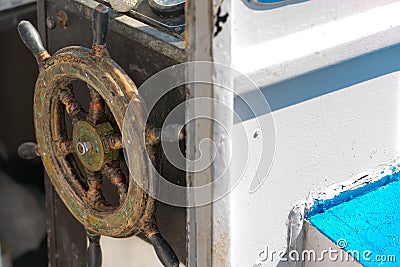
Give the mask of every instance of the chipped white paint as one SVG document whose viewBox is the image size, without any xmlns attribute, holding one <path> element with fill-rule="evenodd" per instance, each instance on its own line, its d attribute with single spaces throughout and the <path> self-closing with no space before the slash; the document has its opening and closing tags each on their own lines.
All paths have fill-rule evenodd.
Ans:
<svg viewBox="0 0 400 267">
<path fill-rule="evenodd" d="M 230 137 L 226 135 L 232 130 L 233 124 L 233 113 L 226 110 L 234 110 L 233 103 L 233 80 L 232 73 L 222 68 L 217 68 L 213 70 L 213 83 L 227 86 L 229 88 L 223 88 L 220 86 L 214 86 L 213 97 L 215 100 L 213 118 L 215 121 L 213 128 L 213 139 L 216 145 L 216 157 L 213 163 L 213 174 L 214 179 L 221 179 L 225 183 L 214 183 L 214 196 L 219 192 L 224 192 L 231 187 L 232 180 L 228 167 L 230 163 L 232 152 L 232 145 L 230 141 Z M 212 266 L 230 266 L 231 252 L 231 233 L 232 231 L 230 222 L 231 208 L 231 197 L 228 195 L 213 203 L 212 236 Z M 219 26 L 223 29 L 213 38 L 213 61 L 229 66 L 231 65 L 231 58 L 228 56 L 231 52 L 231 41 L 232 35 L 231 24 L 231 20 L 228 20 L 224 23 L 220 22 Z M 221 1 L 217 0 L 214 3 L 214 25 L 220 19 L 217 17 L 230 16 L 231 4 L 230 0 Z M 220 103 L 224 103 L 224 108 L 222 108 Z M 218 32 L 214 27 L 214 34 Z"/>
<path fill-rule="evenodd" d="M 320 252 L 323 249 L 325 249 L 332 245 L 336 247 L 328 238 L 317 229 L 309 223 L 307 222 L 306 217 L 317 201 L 324 201 L 331 200 L 343 193 L 363 188 L 367 185 L 380 181 L 386 180 L 385 176 L 390 176 L 400 171 L 400 163 L 399 159 L 397 159 L 389 162 L 380 164 L 375 168 L 361 173 L 351 179 L 329 186 L 329 187 L 317 192 L 311 192 L 307 198 L 299 201 L 293 208 L 289 215 L 288 234 L 288 238 L 287 251 L 294 250 L 301 252 L 302 250 L 315 249 Z M 311 261 L 307 266 L 316 266 Z M 329 264 L 327 261 L 325 264 Z"/>
</svg>

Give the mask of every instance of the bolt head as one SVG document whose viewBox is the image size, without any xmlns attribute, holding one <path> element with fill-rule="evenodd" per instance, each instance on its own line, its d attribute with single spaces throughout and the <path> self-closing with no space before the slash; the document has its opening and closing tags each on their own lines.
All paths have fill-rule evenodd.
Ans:
<svg viewBox="0 0 400 267">
<path fill-rule="evenodd" d="M 92 148 L 92 146 L 90 142 L 78 142 L 76 148 L 77 152 L 81 155 L 84 155 L 89 152 Z"/>
<path fill-rule="evenodd" d="M 48 29 L 54 29 L 56 27 L 56 23 L 55 19 L 51 17 L 47 17 L 46 20 L 46 25 Z"/>
</svg>

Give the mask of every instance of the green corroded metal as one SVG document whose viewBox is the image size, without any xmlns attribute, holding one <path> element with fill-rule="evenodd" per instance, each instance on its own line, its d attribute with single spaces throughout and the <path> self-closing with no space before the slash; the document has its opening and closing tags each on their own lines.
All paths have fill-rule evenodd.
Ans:
<svg viewBox="0 0 400 267">
<path fill-rule="evenodd" d="M 109 122 L 106 122 L 98 125 L 94 125 L 87 121 L 79 121 L 74 125 L 73 134 L 73 143 L 76 150 L 78 145 L 78 144 L 82 142 L 89 142 L 92 147 L 87 153 L 83 154 L 77 153 L 77 156 L 82 164 L 85 168 L 91 171 L 98 171 L 103 168 L 105 163 L 110 161 L 117 160 L 119 155 L 118 151 L 109 149 L 104 140 L 107 136 L 113 134 L 114 130 Z"/>
</svg>

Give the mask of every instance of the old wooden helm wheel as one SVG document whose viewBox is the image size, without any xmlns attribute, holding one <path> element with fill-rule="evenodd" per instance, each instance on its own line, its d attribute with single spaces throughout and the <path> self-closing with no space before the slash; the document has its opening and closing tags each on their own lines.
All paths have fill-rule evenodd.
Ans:
<svg viewBox="0 0 400 267">
<path fill-rule="evenodd" d="M 36 84 L 34 102 L 34 116 L 37 142 L 36 153 L 41 157 L 48 175 L 56 191 L 75 218 L 86 228 L 90 242 L 88 250 L 88 266 L 101 266 L 101 252 L 99 244 L 100 235 L 115 237 L 126 237 L 143 232 L 152 243 L 161 262 L 166 266 L 178 266 L 179 262 L 171 248 L 159 233 L 154 220 L 154 199 L 150 197 L 138 186 L 129 174 L 128 181 L 120 167 L 120 150 L 122 146 L 121 130 L 126 109 L 131 99 L 135 99 L 135 126 L 138 130 L 137 136 L 131 137 L 138 150 L 146 150 L 143 130 L 147 124 L 143 114 L 142 104 L 136 86 L 123 70 L 110 58 L 106 46 L 106 37 L 109 17 L 107 8 L 100 4 L 95 10 L 93 16 L 93 30 L 94 40 L 92 49 L 77 46 L 61 49 L 52 56 L 45 50 L 36 29 L 27 21 L 20 22 L 18 29 L 23 41 L 36 57 L 40 70 Z M 85 82 L 90 93 L 89 111 L 85 112 L 81 105 L 75 98 L 71 83 L 75 81 Z M 102 193 L 102 178 L 108 178 L 111 184 L 116 187 L 119 197 L 119 206 L 113 206 L 107 203 Z M 151 184 L 153 176 L 150 159 L 146 156 L 141 157 L 133 173 L 146 179 Z M 72 122 L 72 138 L 67 136 L 65 117 L 65 111 Z M 147 153 L 136 153 L 141 156 Z M 146 145 L 151 149 L 151 144 Z"/>
</svg>

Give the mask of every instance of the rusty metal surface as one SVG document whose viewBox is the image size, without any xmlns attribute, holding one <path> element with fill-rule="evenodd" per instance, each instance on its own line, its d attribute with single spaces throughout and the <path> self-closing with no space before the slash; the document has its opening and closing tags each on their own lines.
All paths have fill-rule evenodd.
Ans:
<svg viewBox="0 0 400 267">
<path fill-rule="evenodd" d="M 57 13 L 57 18 L 60 25 L 61 26 L 65 28 L 67 27 L 68 23 L 68 16 L 66 12 L 62 11 L 61 11 Z"/>
</svg>

